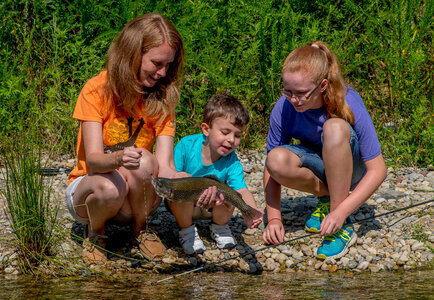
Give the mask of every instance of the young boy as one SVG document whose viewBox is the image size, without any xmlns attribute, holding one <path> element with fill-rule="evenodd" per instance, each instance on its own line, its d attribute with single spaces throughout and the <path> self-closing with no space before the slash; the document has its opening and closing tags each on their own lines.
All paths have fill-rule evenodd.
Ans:
<svg viewBox="0 0 434 300">
<path fill-rule="evenodd" d="M 247 110 L 237 98 L 223 94 L 213 95 L 204 108 L 203 122 L 201 126 L 203 134 L 190 135 L 182 138 L 176 146 L 174 151 L 176 169 L 180 172 L 185 172 L 193 176 L 215 175 L 220 181 L 225 183 L 241 194 L 244 201 L 249 205 L 259 211 L 252 195 L 245 184 L 243 169 L 235 152 L 240 143 L 243 131 L 249 120 L 249 115 Z M 236 242 L 227 223 L 234 210 L 233 206 L 220 200 L 222 195 L 215 197 L 210 196 L 213 192 L 206 190 L 207 195 L 199 199 L 195 204 L 191 202 L 187 203 L 168 202 L 170 209 L 180 227 L 179 238 L 184 251 L 188 255 L 205 252 L 205 247 L 199 236 L 196 228 L 192 221 L 197 218 L 202 218 L 207 215 L 212 218 L 211 231 L 211 237 L 216 241 L 218 248 L 228 248 L 236 246 Z M 262 221 L 262 216 L 255 219 L 245 217 L 244 221 L 249 228 L 257 227 Z M 211 213 L 206 208 L 212 208 Z"/>
</svg>

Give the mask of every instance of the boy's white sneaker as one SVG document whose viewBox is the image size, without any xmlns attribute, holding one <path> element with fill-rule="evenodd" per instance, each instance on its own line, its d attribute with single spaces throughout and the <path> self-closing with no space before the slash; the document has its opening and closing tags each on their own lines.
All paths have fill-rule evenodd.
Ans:
<svg viewBox="0 0 434 300">
<path fill-rule="evenodd" d="M 206 249 L 203 243 L 198 234 L 197 229 L 194 224 L 189 227 L 180 230 L 179 233 L 179 240 L 182 246 L 184 251 L 187 255 L 191 255 L 195 253 L 199 253 L 197 254 L 203 253 Z"/>
<path fill-rule="evenodd" d="M 219 248 L 228 248 L 233 247 L 236 245 L 236 241 L 232 234 L 228 224 L 220 225 L 219 225 L 212 223 L 210 227 L 211 233 L 211 237 L 216 241 L 218 249 Z"/>
</svg>

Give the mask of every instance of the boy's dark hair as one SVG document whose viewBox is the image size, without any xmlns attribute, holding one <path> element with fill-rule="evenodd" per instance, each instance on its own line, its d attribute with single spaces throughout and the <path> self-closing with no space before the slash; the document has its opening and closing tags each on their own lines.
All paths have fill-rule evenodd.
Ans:
<svg viewBox="0 0 434 300">
<path fill-rule="evenodd" d="M 212 125 L 212 121 L 219 117 L 230 118 L 234 120 L 234 125 L 237 126 L 242 127 L 248 124 L 249 120 L 249 113 L 246 107 L 235 97 L 223 93 L 221 94 L 217 94 L 211 97 L 207 104 L 205 105 L 203 113 L 203 122 L 207 124 L 211 127 Z"/>
</svg>

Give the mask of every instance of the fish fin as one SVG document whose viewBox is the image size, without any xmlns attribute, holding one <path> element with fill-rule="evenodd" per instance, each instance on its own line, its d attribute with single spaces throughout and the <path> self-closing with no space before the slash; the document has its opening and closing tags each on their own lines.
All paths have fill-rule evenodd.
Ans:
<svg viewBox="0 0 434 300">
<path fill-rule="evenodd" d="M 252 208 L 254 207 L 249 206 L 249 208 L 248 212 L 244 215 L 253 219 L 259 218 L 264 216 L 263 215 L 260 211 L 257 211 L 259 210 Z"/>
<path fill-rule="evenodd" d="M 220 181 L 216 175 L 207 175 L 203 176 L 203 177 L 212 179 L 217 181 L 220 182 Z"/>
</svg>

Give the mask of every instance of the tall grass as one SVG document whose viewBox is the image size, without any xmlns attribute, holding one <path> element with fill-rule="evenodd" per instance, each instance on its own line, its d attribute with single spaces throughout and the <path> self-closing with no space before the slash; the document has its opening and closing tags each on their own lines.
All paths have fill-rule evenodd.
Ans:
<svg viewBox="0 0 434 300">
<path fill-rule="evenodd" d="M 1 162 L 5 168 L 2 175 L 5 181 L 5 188 L 2 193 L 6 201 L 6 213 L 8 218 L 18 245 L 20 255 L 18 257 L 20 264 L 20 268 L 23 273 L 34 273 L 40 263 L 48 256 L 52 254 L 54 230 L 56 225 L 56 219 L 59 206 L 51 201 L 52 191 L 50 181 L 44 180 L 44 177 L 40 174 L 41 162 L 41 151 L 36 138 L 23 135 L 4 145 L 1 149 Z"/>
<path fill-rule="evenodd" d="M 246 1 L 218 0 L 112 1 L 82 0 L 48 2 L 24 0 L 17 1 L 7 0 L 0 4 L 0 137 L 10 137 L 27 127 L 29 120 L 38 119 L 41 125 L 39 130 L 49 139 L 57 134 L 62 136 L 57 151 L 73 153 L 78 125 L 71 117 L 77 97 L 84 83 L 104 67 L 105 54 L 113 38 L 129 20 L 141 14 L 155 11 L 160 12 L 175 24 L 184 39 L 187 55 L 184 85 L 181 102 L 177 109 L 177 139 L 185 135 L 198 132 L 204 104 L 214 93 L 225 90 L 240 98 L 248 106 L 253 121 L 249 124 L 242 148 L 260 148 L 265 144 L 269 114 L 279 96 L 280 70 L 285 57 L 293 49 L 314 40 L 322 40 L 330 45 L 342 63 L 344 74 L 348 82 L 360 92 L 373 118 L 386 158 L 393 164 L 424 166 L 433 164 L 432 137 L 433 133 L 433 61 L 432 34 L 434 1 L 402 0 L 376 0 L 370 1 L 348 0 L 337 1 L 327 0 L 308 1 L 296 0 L 258 0 Z"/>
</svg>

